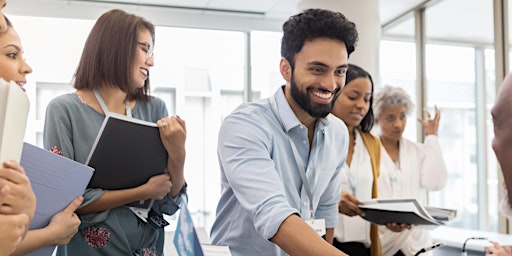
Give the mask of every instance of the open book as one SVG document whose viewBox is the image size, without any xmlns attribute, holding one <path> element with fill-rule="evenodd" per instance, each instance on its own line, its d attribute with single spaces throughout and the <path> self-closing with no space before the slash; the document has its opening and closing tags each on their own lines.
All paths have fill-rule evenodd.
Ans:
<svg viewBox="0 0 512 256">
<path fill-rule="evenodd" d="M 167 166 L 168 154 L 161 141 L 159 130 L 156 124 L 125 116 L 113 113 L 109 113 L 105 118 L 86 162 L 86 164 L 94 168 L 95 172 L 88 186 L 90 188 L 99 188 L 107 190 L 115 190 L 126 189 L 136 187 L 146 183 L 152 176 L 163 174 L 166 170 Z M 143 208 L 150 208 L 152 199 L 141 202 L 135 202 L 128 205 Z"/>
<path fill-rule="evenodd" d="M 21 155 L 27 120 L 30 104 L 26 94 L 16 83 L 12 82 L 8 83 L 0 77 L 0 163 L 1 163 L 7 160 L 14 160 L 19 162 Z"/>
<path fill-rule="evenodd" d="M 78 196 L 83 194 L 94 170 L 90 167 L 30 144 L 24 142 L 20 164 L 23 166 L 28 177 L 37 200 L 35 213 L 29 227 L 30 230 L 42 228 L 47 226 L 54 215 L 64 209 Z M 55 246 L 46 246 L 26 255 L 31 256 L 50 256 L 55 248 Z"/>
<path fill-rule="evenodd" d="M 365 216 L 361 217 L 371 222 L 381 225 L 385 225 L 389 223 L 399 223 L 419 225 L 443 225 L 445 220 L 446 221 L 453 219 L 456 215 L 456 210 L 445 209 L 441 208 L 431 207 L 426 208 L 419 204 L 415 198 L 409 198 L 405 199 L 375 199 L 361 202 L 364 203 L 358 207 L 365 212 Z"/>
</svg>

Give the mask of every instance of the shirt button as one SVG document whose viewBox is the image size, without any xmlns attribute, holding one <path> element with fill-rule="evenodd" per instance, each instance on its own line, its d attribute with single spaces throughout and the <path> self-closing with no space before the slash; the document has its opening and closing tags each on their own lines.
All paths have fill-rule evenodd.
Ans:
<svg viewBox="0 0 512 256">
<path fill-rule="evenodd" d="M 307 144 L 307 140 L 303 140 L 303 142 L 302 140 L 303 144 Z"/>
</svg>

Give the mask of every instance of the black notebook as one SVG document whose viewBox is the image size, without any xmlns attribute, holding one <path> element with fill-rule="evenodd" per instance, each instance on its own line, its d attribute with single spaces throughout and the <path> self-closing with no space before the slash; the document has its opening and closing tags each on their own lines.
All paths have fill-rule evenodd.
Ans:
<svg viewBox="0 0 512 256">
<path fill-rule="evenodd" d="M 88 158 L 86 164 L 94 168 L 95 172 L 88 185 L 88 188 L 99 188 L 107 190 L 115 190 L 133 188 L 141 185 L 145 183 L 153 176 L 162 174 L 166 171 L 168 155 L 160 139 L 159 129 L 156 124 L 113 113 L 110 113 L 105 119 L 94 143 Z M 129 205 L 131 206 L 146 208 L 150 206 L 150 199 L 145 202 L 135 202 Z"/>
</svg>

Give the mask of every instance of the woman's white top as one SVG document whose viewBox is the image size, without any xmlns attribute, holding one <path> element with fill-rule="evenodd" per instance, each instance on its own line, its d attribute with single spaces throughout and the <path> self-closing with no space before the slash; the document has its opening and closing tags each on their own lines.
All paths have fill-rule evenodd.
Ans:
<svg viewBox="0 0 512 256">
<path fill-rule="evenodd" d="M 342 190 L 350 193 L 353 195 L 360 201 L 368 200 L 372 198 L 373 173 L 369 153 L 360 135 L 358 131 L 355 134 L 355 143 L 353 156 L 350 167 L 346 162 L 343 166 L 342 171 Z M 340 242 L 359 242 L 364 243 L 367 248 L 371 245 L 370 234 L 370 223 L 359 216 L 350 217 L 343 214 L 338 214 L 338 223 L 334 231 L 335 238 Z"/>
<path fill-rule="evenodd" d="M 439 141 L 436 135 L 430 135 L 425 138 L 424 144 L 416 143 L 404 138 L 399 141 L 399 159 L 398 163 L 393 162 L 382 145 L 381 166 L 380 175 L 378 181 L 378 192 L 379 198 L 415 198 L 423 205 L 427 205 L 427 191 L 433 191 L 442 189 L 445 186 L 447 178 L 447 169 L 443 158 Z M 427 229 L 413 226 L 410 230 L 405 230 L 401 232 L 394 232 L 388 229 L 384 226 L 379 226 L 381 238 L 382 250 L 384 256 L 393 255 L 400 249 L 405 255 L 413 255 L 424 247 L 433 244 Z M 426 256 L 432 254 L 421 254 Z"/>
</svg>

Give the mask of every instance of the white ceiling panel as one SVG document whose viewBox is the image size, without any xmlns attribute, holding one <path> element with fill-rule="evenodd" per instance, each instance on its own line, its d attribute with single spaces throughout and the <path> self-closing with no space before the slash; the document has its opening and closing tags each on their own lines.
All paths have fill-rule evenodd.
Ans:
<svg viewBox="0 0 512 256">
<path fill-rule="evenodd" d="M 386 23 L 398 16 L 426 1 L 424 0 L 379 0 L 380 19 L 382 24 Z"/>
<path fill-rule="evenodd" d="M 263 13 L 271 11 L 276 4 L 280 0 L 259 0 L 255 1 L 251 0 L 240 0 L 236 1 L 230 0 L 209 0 L 206 7 L 210 8 L 221 9 L 234 10 L 238 10 L 258 12 L 263 12 Z"/>
<path fill-rule="evenodd" d="M 189 7 L 200 8 L 204 7 L 208 4 L 209 0 L 153 0 L 73 0 L 75 1 L 92 2 L 96 2 L 100 3 L 104 2 L 108 2 L 124 4 L 143 5 L 167 6 Z M 68 0 L 60 0 L 62 1 L 71 2 Z"/>
<path fill-rule="evenodd" d="M 59 17 L 89 19 L 95 19 L 106 10 L 114 8 L 122 8 L 146 17 L 160 25 L 199 28 L 249 31 L 254 29 L 263 30 L 280 31 L 283 21 L 298 11 L 297 7 L 299 0 L 10 0 L 5 13 L 20 15 Z M 428 38 L 453 41 L 465 41 L 492 42 L 493 33 L 492 14 L 492 1 L 488 0 L 374 0 L 378 1 L 381 24 L 385 24 L 415 7 L 423 3 L 428 3 L 426 21 Z M 413 30 L 410 21 L 383 31 L 383 36 L 392 35 L 409 37 L 413 35 Z M 336 0 L 340 1 L 358 1 L 356 0 Z"/>
</svg>

